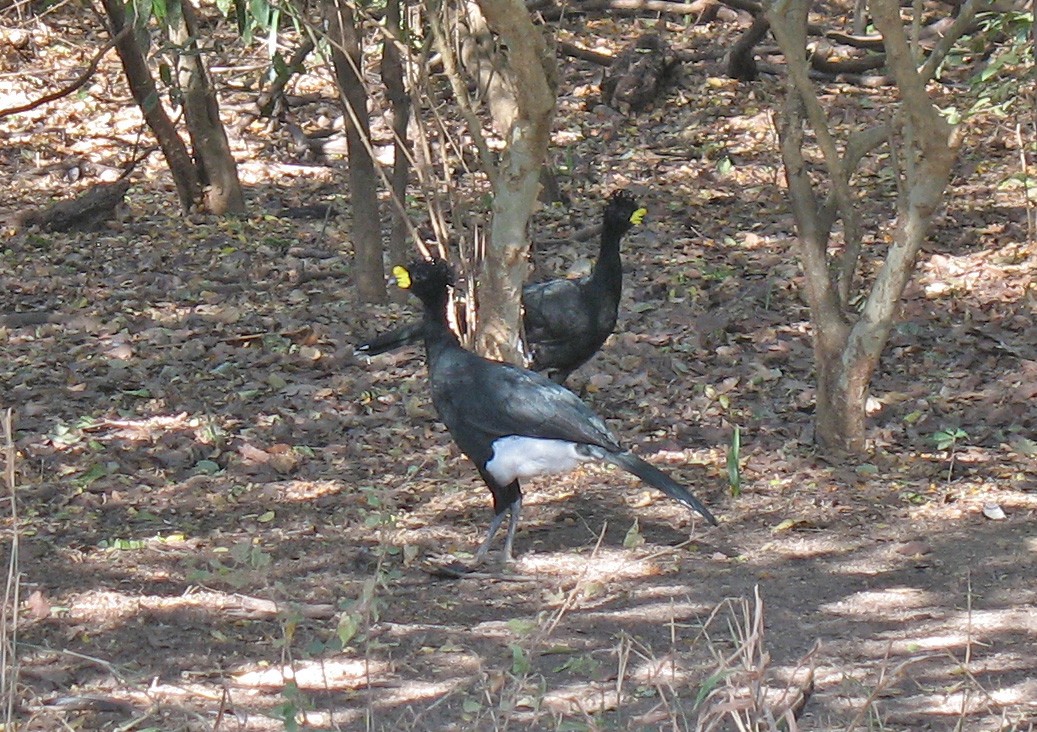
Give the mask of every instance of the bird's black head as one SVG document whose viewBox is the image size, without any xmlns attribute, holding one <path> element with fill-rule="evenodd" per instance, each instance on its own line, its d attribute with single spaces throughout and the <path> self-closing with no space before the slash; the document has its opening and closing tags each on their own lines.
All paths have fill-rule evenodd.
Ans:
<svg viewBox="0 0 1037 732">
<path fill-rule="evenodd" d="M 399 287 L 410 290 L 425 304 L 433 304 L 441 301 L 445 301 L 448 289 L 454 282 L 453 274 L 446 261 L 437 257 L 415 259 L 407 266 L 394 266 L 392 273 Z"/>
<path fill-rule="evenodd" d="M 604 215 L 604 226 L 624 233 L 629 230 L 632 226 L 641 224 L 647 212 L 646 208 L 640 206 L 634 197 L 630 192 L 621 189 L 612 193 L 606 205 Z"/>
</svg>

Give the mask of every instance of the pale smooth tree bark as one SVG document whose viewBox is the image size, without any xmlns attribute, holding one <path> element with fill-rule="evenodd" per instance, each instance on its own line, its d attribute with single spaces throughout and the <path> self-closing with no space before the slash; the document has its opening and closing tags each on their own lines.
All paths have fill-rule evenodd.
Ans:
<svg viewBox="0 0 1037 732">
<path fill-rule="evenodd" d="M 499 38 L 507 53 L 500 66 L 505 77 L 505 88 L 513 90 L 510 105 L 497 99 L 493 115 L 505 141 L 505 148 L 491 174 L 493 197 L 491 230 L 485 249 L 478 281 L 478 323 L 475 342 L 477 351 L 489 357 L 521 364 L 524 360 L 521 342 L 521 291 L 526 274 L 529 244 L 527 225 L 537 201 L 540 171 L 546 158 L 556 101 L 554 54 L 547 41 L 546 29 L 535 26 L 522 0 L 478 0 L 478 5 L 490 30 Z"/>
<path fill-rule="evenodd" d="M 786 57 L 788 72 L 787 95 L 779 128 L 780 145 L 797 232 L 796 247 L 804 275 L 804 295 L 810 307 L 817 378 L 815 440 L 829 450 L 857 453 L 866 449 L 866 403 L 871 380 L 889 336 L 900 300 L 914 269 L 915 260 L 943 200 L 960 142 L 959 131 L 943 118 L 928 95 L 926 84 L 947 52 L 975 16 L 974 1 L 967 2 L 955 22 L 924 64 L 913 57 L 897 0 L 871 0 L 870 7 L 875 26 L 883 36 L 888 66 L 901 100 L 885 122 L 857 131 L 846 140 L 841 153 L 808 74 L 806 35 L 809 0 L 777 0 L 767 11 L 773 33 Z M 899 180 L 896 219 L 889 225 L 892 243 L 857 315 L 849 308 L 860 256 L 861 227 L 858 201 L 850 179 L 864 157 L 883 143 L 896 145 L 888 157 Z M 812 128 L 824 161 L 826 196 L 822 198 L 808 173 L 804 155 L 806 125 Z M 833 226 L 839 220 L 843 221 L 844 245 L 840 257 L 828 254 Z"/>
<path fill-rule="evenodd" d="M 181 93 L 185 120 L 204 188 L 205 209 L 217 215 L 232 214 L 237 215 L 245 213 L 244 196 L 237 173 L 237 168 L 220 115 L 218 100 L 205 66 L 203 52 L 200 46 L 199 22 L 190 0 L 180 0 L 169 5 L 170 12 L 167 17 L 169 39 L 180 47 L 181 51 L 176 60 L 179 89 Z"/>
</svg>

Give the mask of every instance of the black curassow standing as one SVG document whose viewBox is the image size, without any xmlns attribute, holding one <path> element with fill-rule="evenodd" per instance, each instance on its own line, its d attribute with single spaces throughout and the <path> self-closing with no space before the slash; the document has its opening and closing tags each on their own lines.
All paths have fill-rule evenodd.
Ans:
<svg viewBox="0 0 1037 732">
<path fill-rule="evenodd" d="M 570 471 L 585 461 L 605 461 L 620 467 L 716 524 L 714 516 L 693 494 L 665 474 L 621 446 L 604 422 L 573 393 L 539 374 L 509 364 L 488 360 L 463 349 L 447 323 L 447 304 L 452 275 L 447 262 L 436 258 L 415 261 L 407 268 L 398 266 L 392 270 L 400 287 L 411 290 L 424 304 L 423 328 L 433 405 L 462 452 L 472 460 L 492 493 L 495 513 L 486 537 L 474 559 L 481 562 L 510 508 L 510 519 L 504 546 L 504 559 L 512 560 L 512 548 L 521 508 L 520 480 L 536 476 Z"/>
<path fill-rule="evenodd" d="M 628 191 L 618 190 L 609 197 L 603 214 L 600 251 L 591 273 L 581 279 L 559 279 L 526 285 L 523 289 L 524 328 L 530 368 L 545 373 L 558 384 L 562 384 L 572 372 L 592 357 L 601 348 L 616 326 L 623 277 L 620 249 L 621 238 L 635 225 L 640 224 L 647 212 Z M 422 338 L 422 323 L 412 323 L 397 328 L 360 345 L 356 351 L 369 356 L 385 353 L 407 345 L 419 343 Z"/>
</svg>

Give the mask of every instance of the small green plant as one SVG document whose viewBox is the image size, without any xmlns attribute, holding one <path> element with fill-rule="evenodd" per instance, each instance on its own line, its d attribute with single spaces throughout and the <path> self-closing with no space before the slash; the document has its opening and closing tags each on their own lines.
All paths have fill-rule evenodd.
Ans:
<svg viewBox="0 0 1037 732">
<path fill-rule="evenodd" d="M 385 490 L 372 486 L 362 486 L 360 489 L 366 505 L 359 509 L 366 527 L 373 528 L 395 526 L 397 518 L 391 507 L 387 506 L 383 496 Z"/>
<path fill-rule="evenodd" d="M 946 481 L 951 482 L 957 450 L 958 442 L 968 439 L 968 434 L 960 428 L 946 428 L 933 434 L 933 439 L 939 451 L 949 451 L 948 465 Z"/>
<path fill-rule="evenodd" d="M 728 450 L 726 463 L 728 480 L 732 496 L 737 497 L 741 495 L 740 452 L 740 427 L 736 425 L 734 429 Z"/>
<path fill-rule="evenodd" d="M 244 587 L 267 573 L 272 563 L 272 556 L 258 545 L 246 540 L 239 542 L 228 548 L 219 546 L 207 561 L 207 567 L 193 570 L 187 574 L 192 581 L 207 582 L 221 581 L 236 589 Z"/>
<path fill-rule="evenodd" d="M 285 732 L 295 732 L 301 728 L 300 718 L 304 719 L 306 710 L 313 707 L 309 699 L 298 687 L 294 681 L 288 681 L 282 691 L 283 703 L 274 708 L 273 713 L 284 725 Z"/>
<path fill-rule="evenodd" d="M 523 676 L 529 673 L 532 669 L 532 663 L 528 653 L 517 643 L 512 643 L 508 645 L 512 655 L 511 673 L 517 676 Z"/>
</svg>

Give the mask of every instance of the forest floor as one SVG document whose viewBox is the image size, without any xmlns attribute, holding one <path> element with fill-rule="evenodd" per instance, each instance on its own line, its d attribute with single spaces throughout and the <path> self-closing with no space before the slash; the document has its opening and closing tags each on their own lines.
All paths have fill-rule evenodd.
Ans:
<svg viewBox="0 0 1037 732">
<path fill-rule="evenodd" d="M 429 557 L 474 549 L 491 517 L 488 492 L 432 413 L 419 349 L 358 361 L 354 345 L 415 311 L 411 305 L 363 306 L 353 296 L 343 162 L 298 160 L 282 138 L 253 123 L 231 133 L 252 213 L 241 221 L 179 216 L 169 181 L 155 155 L 134 174 L 126 212 L 100 232 L 62 235 L 23 230 L 0 244 L 0 408 L 13 407 L 16 514 L 4 502 L 3 560 L 18 571 L 18 614 L 4 617 L 9 680 L 17 670 L 13 710 L 22 730 L 360 730 L 565 730 L 734 729 L 730 714 L 779 714 L 807 692 L 797 725 L 802 730 L 1033 730 L 1037 725 L 1037 251 L 1025 192 L 1004 183 L 1020 171 L 1015 121 L 991 116 L 970 121 L 960 164 L 872 386 L 869 456 L 858 461 L 829 460 L 812 446 L 813 357 L 772 115 L 781 96 L 780 77 L 742 85 L 722 79 L 715 62 L 690 63 L 663 105 L 633 120 L 595 104 L 595 67 L 570 60 L 563 65 L 555 153 L 573 206 L 544 208 L 535 219 L 536 277 L 581 270 L 594 255 L 594 242 L 563 240 L 597 219 L 607 192 L 625 186 L 642 199 L 650 215 L 623 243 L 627 277 L 618 333 L 570 382 L 634 450 L 691 487 L 722 521 L 715 529 L 621 474 L 598 468 L 529 483 L 514 565 L 449 580 L 428 571 Z M 0 213 L 9 224 L 23 210 L 83 189 L 117 168 L 140 126 L 111 56 L 84 93 L 2 120 Z M 6 56 L 11 86 L 0 107 L 40 94 L 49 75 L 96 50 L 81 25 L 50 18 L 51 56 Z M 893 93 L 829 83 L 824 103 L 848 127 L 860 122 L 861 97 L 881 111 Z M 574 40 L 615 50 L 636 26 L 574 19 L 566 27 Z M 889 220 L 891 181 L 877 162 L 870 169 L 872 222 Z M 715 27 L 682 28 L 671 40 L 688 51 L 716 46 Z M 735 424 L 740 430 L 741 495 L 729 490 L 726 460 Z M 326 221 L 287 217 L 290 206 L 328 204 L 342 214 Z M 884 228 L 870 230 L 865 259 L 884 253 Z M 335 113 L 330 93 L 309 120 Z M 41 311 L 47 323 L 12 316 Z M 938 441 L 959 429 L 952 449 Z"/>
</svg>

